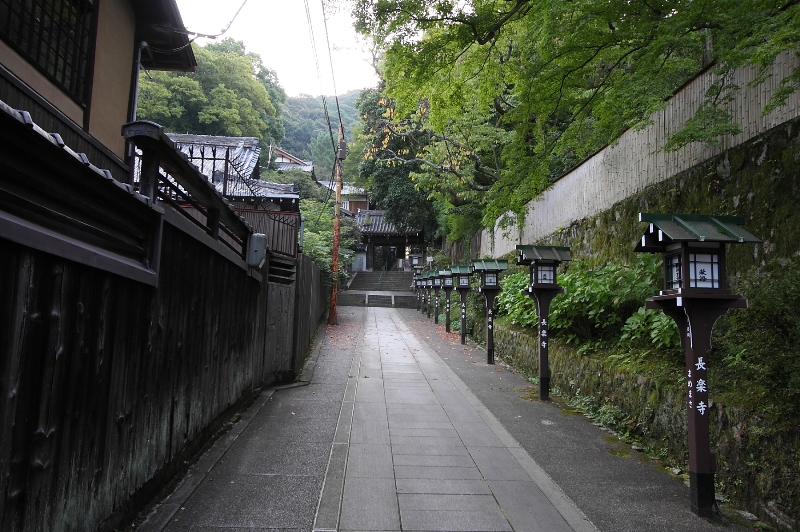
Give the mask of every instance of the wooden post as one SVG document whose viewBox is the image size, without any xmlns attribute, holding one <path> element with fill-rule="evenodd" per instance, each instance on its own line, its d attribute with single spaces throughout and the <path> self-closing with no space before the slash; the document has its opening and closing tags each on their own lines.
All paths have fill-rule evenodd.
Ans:
<svg viewBox="0 0 800 532">
<path fill-rule="evenodd" d="M 439 315 L 440 287 L 435 285 L 434 290 L 434 296 L 435 300 L 434 305 L 434 320 L 435 324 L 439 324 Z"/>
<path fill-rule="evenodd" d="M 450 296 L 451 298 L 452 287 L 444 288 L 446 296 L 445 311 L 445 318 L 446 332 L 449 333 L 451 328 L 451 316 L 450 318 L 451 303 Z"/>
<path fill-rule="evenodd" d="M 329 326 L 338 324 L 337 305 L 339 252 L 340 238 L 340 226 L 342 179 L 342 162 L 346 155 L 346 147 L 344 143 L 344 134 L 343 125 L 339 124 L 339 147 L 336 157 L 336 191 L 333 234 L 332 265 L 332 272 L 333 276 L 330 308 L 328 322 Z"/>
<path fill-rule="evenodd" d="M 460 297 L 460 304 L 461 312 L 460 316 L 461 320 L 460 322 L 461 344 L 464 345 L 466 344 L 467 327 L 467 323 L 466 306 L 469 289 L 458 289 Z"/>
<path fill-rule="evenodd" d="M 711 336 L 714 323 L 731 308 L 740 308 L 746 305 L 745 299 L 716 300 L 710 299 L 684 299 L 678 307 L 677 298 L 666 300 L 651 300 L 646 302 L 647 308 L 658 308 L 675 321 L 681 333 L 681 342 L 685 355 L 688 400 L 687 405 L 690 493 L 690 506 L 692 511 L 700 517 L 712 517 L 715 498 L 714 478 L 716 466 L 715 457 L 710 448 L 708 381 L 708 359 L 707 354 L 711 347 Z"/>
<path fill-rule="evenodd" d="M 494 357 L 494 317 L 493 308 L 496 295 L 499 293 L 499 290 L 486 290 L 482 290 L 484 295 L 487 312 L 487 364 L 491 365 L 495 364 Z"/>
<path fill-rule="evenodd" d="M 549 356 L 549 311 L 551 302 L 554 297 L 559 294 L 564 293 L 563 289 L 559 287 L 547 288 L 535 288 L 529 287 L 528 293 L 529 297 L 533 298 L 536 304 L 539 323 L 538 352 L 539 390 L 539 400 L 544 401 L 549 401 L 550 381 Z"/>
<path fill-rule="evenodd" d="M 159 176 L 158 170 L 160 161 L 156 153 L 150 150 L 143 151 L 141 159 L 141 166 L 139 182 L 139 193 L 150 198 L 155 201 L 157 187 Z"/>
</svg>

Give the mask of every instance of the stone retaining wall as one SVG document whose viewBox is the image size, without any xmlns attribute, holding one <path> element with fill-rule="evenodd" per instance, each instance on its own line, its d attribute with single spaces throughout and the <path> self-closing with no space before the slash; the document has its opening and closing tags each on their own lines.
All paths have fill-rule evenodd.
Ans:
<svg viewBox="0 0 800 532">
<path fill-rule="evenodd" d="M 746 411 L 714 403 L 711 409 L 711 440 L 718 459 L 717 483 L 724 493 L 738 504 L 781 529 L 795 530 L 800 519 L 800 472 L 797 467 L 800 456 L 800 429 L 780 429 Z M 563 396 L 589 396 L 599 404 L 614 405 L 628 416 L 632 432 L 640 436 L 642 444 L 653 451 L 666 453 L 667 461 L 685 469 L 688 460 L 685 386 L 676 370 L 675 382 L 660 382 L 643 376 L 621 372 L 608 360 L 578 355 L 573 348 L 551 341 L 549 355 L 551 370 L 551 388 Z M 538 375 L 537 335 L 525 331 L 513 330 L 496 323 L 494 340 L 496 355 L 515 368 L 531 375 Z"/>
</svg>

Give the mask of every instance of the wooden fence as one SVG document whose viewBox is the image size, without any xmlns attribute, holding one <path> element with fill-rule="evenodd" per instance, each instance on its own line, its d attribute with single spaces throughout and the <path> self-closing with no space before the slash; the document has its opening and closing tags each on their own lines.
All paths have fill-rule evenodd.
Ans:
<svg viewBox="0 0 800 532">
<path fill-rule="evenodd" d="M 514 251 L 516 244 L 532 244 L 578 220 L 606 211 L 616 203 L 640 192 L 649 185 L 660 182 L 762 134 L 774 127 L 800 115 L 800 93 L 792 94 L 785 105 L 764 116 L 762 112 L 781 80 L 800 65 L 800 60 L 796 52 L 785 52 L 772 64 L 770 74 L 765 83 L 753 87 L 749 86 L 758 73 L 754 66 L 735 71 L 731 82 L 740 88 L 729 108 L 733 120 L 742 129 L 738 135 L 720 137 L 721 148 L 713 148 L 697 143 L 690 144 L 675 152 L 665 152 L 663 148 L 670 137 L 682 128 L 704 100 L 706 91 L 719 78 L 711 71 L 698 76 L 679 91 L 666 104 L 664 109 L 650 116 L 650 125 L 640 130 L 627 130 L 616 143 L 605 148 L 557 181 L 541 198 L 529 203 L 523 224 L 506 230 L 483 231 L 481 256 L 500 256 Z"/>
<path fill-rule="evenodd" d="M 164 225 L 158 288 L 0 239 L 0 406 L 0 528 L 4 531 L 47 531 L 97 530 L 122 515 L 131 498 L 158 473 L 170 467 L 203 439 L 228 410 L 250 399 L 254 390 L 291 376 L 297 371 L 326 305 L 319 271 L 306 257 L 299 257 L 297 285 L 279 285 L 259 280 L 218 252 L 167 220 Z"/>
</svg>

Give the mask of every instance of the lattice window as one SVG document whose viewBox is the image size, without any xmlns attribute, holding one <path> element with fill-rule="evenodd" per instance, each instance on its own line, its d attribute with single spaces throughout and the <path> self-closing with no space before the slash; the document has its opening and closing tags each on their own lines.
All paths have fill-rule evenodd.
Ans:
<svg viewBox="0 0 800 532">
<path fill-rule="evenodd" d="M 87 0 L 0 0 L 0 37 L 36 67 L 78 103 L 82 104 L 87 101 L 89 80 L 89 55 L 91 46 L 93 7 Z"/>
</svg>

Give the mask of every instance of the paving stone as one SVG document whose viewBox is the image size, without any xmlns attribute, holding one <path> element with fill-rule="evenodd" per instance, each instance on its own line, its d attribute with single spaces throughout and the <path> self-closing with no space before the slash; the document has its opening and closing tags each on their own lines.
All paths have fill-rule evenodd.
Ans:
<svg viewBox="0 0 800 532">
<path fill-rule="evenodd" d="M 394 479 L 352 478 L 348 477 L 345 482 L 341 517 L 338 530 L 347 531 L 391 531 L 400 530 L 400 518 Z"/>
</svg>

